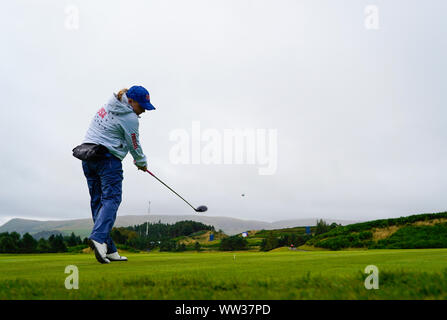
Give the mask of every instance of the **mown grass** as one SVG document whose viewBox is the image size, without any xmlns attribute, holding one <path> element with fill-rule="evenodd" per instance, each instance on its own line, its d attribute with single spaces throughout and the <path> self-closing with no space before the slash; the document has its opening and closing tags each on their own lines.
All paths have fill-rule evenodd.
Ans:
<svg viewBox="0 0 447 320">
<path fill-rule="evenodd" d="M 100 265 L 91 254 L 42 254 L 22 255 L 0 254 L 0 299 L 187 299 L 336 299 L 447 299 L 447 249 L 424 249 L 420 250 L 317 251 L 312 252 L 292 251 L 261 252 L 153 253 L 127 254 L 129 262 Z M 363 271 L 368 264 L 379 267 L 379 290 L 365 290 L 364 281 L 367 276 Z M 64 285 L 67 276 L 64 272 L 66 265 L 77 265 L 79 272 L 79 290 L 67 290 Z"/>
</svg>

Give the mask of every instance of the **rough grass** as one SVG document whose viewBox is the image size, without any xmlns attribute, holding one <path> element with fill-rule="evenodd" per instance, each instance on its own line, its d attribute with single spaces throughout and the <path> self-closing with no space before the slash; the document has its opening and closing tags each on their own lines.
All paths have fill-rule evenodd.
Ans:
<svg viewBox="0 0 447 320">
<path fill-rule="evenodd" d="M 373 240 L 376 241 L 388 238 L 389 237 L 403 226 L 389 226 L 391 227 L 381 228 L 373 228 L 372 232 L 373 234 Z"/>
<path fill-rule="evenodd" d="M 401 225 L 397 226 L 395 225 L 390 227 L 382 228 L 374 228 L 372 229 L 373 235 L 373 240 L 376 241 L 388 238 L 389 237 L 401 228 L 405 226 L 406 225 Z M 447 218 L 438 218 L 440 219 L 424 220 L 415 222 L 408 225 L 419 226 L 432 226 L 438 224 L 447 222 Z"/>
<path fill-rule="evenodd" d="M 346 299 L 447 299 L 447 249 L 424 249 L 418 250 L 319 251 L 307 252 L 290 250 L 273 252 L 148 253 L 128 254 L 129 262 L 100 265 L 91 254 L 42 254 L 22 255 L 0 254 L 0 299 L 186 299 Z M 365 290 L 365 266 L 373 264 L 379 268 L 379 290 Z M 64 281 L 67 276 L 64 272 L 66 265 L 77 265 L 79 272 L 79 290 L 65 290 Z"/>
<path fill-rule="evenodd" d="M 195 236 L 195 234 L 188 236 L 186 236 L 179 240 L 180 245 L 181 244 L 189 245 L 193 245 L 196 243 L 194 242 L 199 242 L 201 246 L 212 246 L 218 244 L 220 244 L 220 242 L 223 238 L 227 237 L 224 233 L 220 233 L 216 231 L 206 231 L 204 232 L 198 232 Z M 214 239 L 213 241 L 209 241 L 210 235 L 212 232 L 214 235 Z"/>
<path fill-rule="evenodd" d="M 431 226 L 433 225 L 447 222 L 447 218 L 441 218 L 439 219 L 435 219 L 424 221 L 418 221 L 412 224 L 412 225 L 419 226 Z"/>
</svg>

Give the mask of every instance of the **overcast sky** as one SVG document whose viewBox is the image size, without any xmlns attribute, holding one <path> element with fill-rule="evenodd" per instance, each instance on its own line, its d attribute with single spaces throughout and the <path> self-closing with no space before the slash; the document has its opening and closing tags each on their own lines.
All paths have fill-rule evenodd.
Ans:
<svg viewBox="0 0 447 320">
<path fill-rule="evenodd" d="M 14 217 L 41 219 L 91 218 L 87 185 L 79 162 L 70 151 L 82 141 L 93 115 L 119 89 L 136 85 L 146 86 L 157 110 L 144 113 L 140 120 L 140 141 L 149 161 L 149 169 L 196 206 L 208 205 L 207 215 L 270 221 L 299 218 L 322 218 L 364 220 L 445 211 L 447 206 L 447 157 L 446 22 L 447 2 L 443 0 L 419 1 L 339 0 L 267 0 L 71 1 L 15 1 L 3 2 L 0 18 L 2 46 L 0 51 L 1 91 L 0 224 Z M 170 140 L 171 133 L 181 130 L 192 133 L 193 121 L 199 121 L 202 130 L 210 129 L 223 135 L 225 129 L 276 130 L 277 167 L 272 175 L 259 175 L 259 164 L 174 164 L 169 155 L 176 143 Z M 194 214 L 188 206 L 148 174 L 136 169 L 130 154 L 124 159 L 123 200 L 117 215 L 146 214 L 149 200 L 152 214 Z"/>
</svg>

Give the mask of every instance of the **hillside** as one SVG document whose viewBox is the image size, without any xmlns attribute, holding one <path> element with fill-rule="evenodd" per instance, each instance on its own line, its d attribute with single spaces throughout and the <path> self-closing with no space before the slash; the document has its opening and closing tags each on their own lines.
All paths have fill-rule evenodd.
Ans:
<svg viewBox="0 0 447 320">
<path fill-rule="evenodd" d="M 197 241 L 200 245 L 202 250 L 216 250 L 219 248 L 221 240 L 228 236 L 223 233 L 216 231 L 210 231 L 204 230 L 188 236 L 176 238 L 175 240 L 179 242 L 179 244 L 184 244 L 187 246 L 193 246 Z M 214 240 L 210 241 L 210 235 L 213 234 L 213 239 Z"/>
<path fill-rule="evenodd" d="M 326 233 L 314 236 L 311 240 L 307 241 L 306 245 L 334 250 L 346 248 L 393 249 L 422 248 L 447 248 L 447 212 L 441 212 L 439 213 L 433 213 L 414 215 L 391 219 L 383 219 L 337 227 Z"/>
<path fill-rule="evenodd" d="M 266 230 L 302 226 L 315 225 L 317 219 L 300 219 L 269 222 L 254 220 L 246 220 L 227 217 L 217 217 L 201 215 L 124 215 L 117 217 L 115 227 L 125 227 L 143 224 L 148 220 L 152 223 L 160 222 L 173 224 L 179 221 L 190 220 L 214 226 L 216 230 L 220 229 L 230 236 L 248 230 Z M 60 220 L 50 221 L 41 221 L 15 218 L 0 226 L 0 232 L 17 232 L 20 234 L 30 233 L 32 235 L 44 231 L 58 231 L 65 235 L 71 234 L 73 232 L 83 238 L 88 236 L 92 230 L 93 224 L 91 219 Z M 336 222 L 343 225 L 355 222 L 344 220 L 326 220 L 330 222 Z"/>
</svg>

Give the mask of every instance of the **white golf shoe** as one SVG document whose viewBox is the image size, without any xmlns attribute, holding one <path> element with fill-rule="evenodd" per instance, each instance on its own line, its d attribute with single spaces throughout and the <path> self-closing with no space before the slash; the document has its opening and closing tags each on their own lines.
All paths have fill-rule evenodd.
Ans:
<svg viewBox="0 0 447 320">
<path fill-rule="evenodd" d="M 94 240 L 91 240 L 93 244 L 93 248 L 95 252 L 95 256 L 98 261 L 99 262 L 103 264 L 106 263 L 106 264 L 110 263 L 110 261 L 106 256 L 107 251 L 107 247 L 106 243 L 99 243 Z"/>
<path fill-rule="evenodd" d="M 126 261 L 128 260 L 127 257 L 121 256 L 117 253 L 119 252 L 115 252 L 113 253 L 105 255 L 107 256 L 105 257 L 111 261 Z"/>
</svg>

